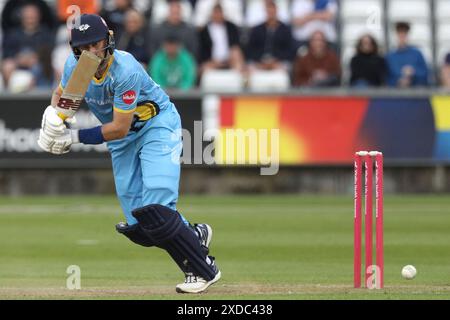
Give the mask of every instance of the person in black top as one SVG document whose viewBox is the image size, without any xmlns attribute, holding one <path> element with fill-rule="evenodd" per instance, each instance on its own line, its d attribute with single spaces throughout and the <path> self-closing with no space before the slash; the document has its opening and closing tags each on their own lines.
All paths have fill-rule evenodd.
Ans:
<svg viewBox="0 0 450 320">
<path fill-rule="evenodd" d="M 138 61 L 146 68 L 148 62 L 150 58 L 150 50 L 149 45 L 150 41 L 145 24 L 145 19 L 143 15 L 138 11 L 134 9 L 128 9 L 125 14 L 124 21 L 124 28 L 121 35 L 120 39 L 116 44 L 116 48 L 120 50 L 126 51 L 132 54 L 135 58 Z"/>
<path fill-rule="evenodd" d="M 133 2 L 133 0 L 114 0 L 114 7 L 112 10 L 106 9 L 102 9 L 99 15 L 104 19 L 106 23 L 114 33 L 115 40 L 118 42 L 124 30 L 125 18 L 127 11 L 131 9 L 135 9 Z"/>
<path fill-rule="evenodd" d="M 201 29 L 199 34 L 200 42 L 200 55 L 199 53 L 200 72 L 201 72 L 211 69 L 233 69 L 239 71 L 243 71 L 244 63 L 243 53 L 241 49 L 239 30 L 237 26 L 225 19 L 221 5 L 219 3 L 214 6 L 212 13 L 210 22 L 202 29 Z"/>
<path fill-rule="evenodd" d="M 386 63 L 383 57 L 379 55 L 379 51 L 377 42 L 372 36 L 367 34 L 361 37 L 358 42 L 356 49 L 357 53 L 351 60 L 351 72 L 350 85 L 356 87 L 378 87 L 384 85 L 384 81 L 386 76 Z"/>
<path fill-rule="evenodd" d="M 250 64 L 250 69 L 271 70 L 281 69 L 288 70 L 291 63 L 294 57 L 293 42 L 290 27 L 278 20 L 276 3 L 272 0 L 268 0 L 266 4 L 267 20 L 263 23 L 251 29 L 249 39 L 247 46 L 247 58 Z"/>
<path fill-rule="evenodd" d="M 52 9 L 46 1 L 42 0 L 8 0 L 5 4 L 2 10 L 0 19 L 3 36 L 9 32 L 13 29 L 20 28 L 22 24 L 22 8 L 27 5 L 34 5 L 38 9 L 40 17 L 40 24 L 45 27 L 49 30 L 56 30 L 58 23 L 55 14 Z"/>
<path fill-rule="evenodd" d="M 7 86 L 14 71 L 18 69 L 31 71 L 33 72 L 36 68 L 41 69 L 40 65 L 42 62 L 40 58 L 51 54 L 54 47 L 55 37 L 53 30 L 47 28 L 45 24 L 41 23 L 42 17 L 38 6 L 31 3 L 21 6 L 20 16 L 21 22 L 20 26 L 10 29 L 4 36 L 2 44 L 3 60 L 1 64 L 1 68 L 5 83 Z M 38 83 L 51 83 L 54 72 L 45 72 L 49 79 L 41 79 L 46 81 L 38 81 Z M 45 70 L 48 70 L 48 63 L 46 63 Z M 43 75 L 42 71 L 35 74 Z"/>
</svg>

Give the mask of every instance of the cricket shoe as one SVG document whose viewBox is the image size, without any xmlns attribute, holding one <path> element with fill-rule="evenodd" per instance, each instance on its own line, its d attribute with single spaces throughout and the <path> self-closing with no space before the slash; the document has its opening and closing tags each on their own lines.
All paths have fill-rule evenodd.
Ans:
<svg viewBox="0 0 450 320">
<path fill-rule="evenodd" d="M 215 264 L 214 257 L 209 257 L 211 260 L 211 264 L 210 264 L 213 268 L 215 272 L 215 276 L 212 280 L 208 281 L 201 277 L 197 276 L 192 273 L 185 273 L 185 282 L 177 285 L 176 288 L 176 292 L 181 293 L 199 293 L 203 292 L 211 285 L 218 281 L 221 277 L 221 273 Z"/>
<path fill-rule="evenodd" d="M 212 228 L 207 224 L 194 224 L 194 230 L 195 230 L 200 241 L 201 245 L 204 249 L 207 256 L 209 253 L 209 246 L 211 242 L 212 238 Z"/>
</svg>

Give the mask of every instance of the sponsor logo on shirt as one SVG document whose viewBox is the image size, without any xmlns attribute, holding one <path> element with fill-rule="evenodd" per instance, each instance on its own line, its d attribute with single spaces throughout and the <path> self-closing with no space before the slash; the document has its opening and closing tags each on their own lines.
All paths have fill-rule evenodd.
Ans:
<svg viewBox="0 0 450 320">
<path fill-rule="evenodd" d="M 122 95 L 122 99 L 124 103 L 129 105 L 133 103 L 135 101 L 136 97 L 136 95 L 135 91 L 131 90 L 129 90 Z"/>
</svg>

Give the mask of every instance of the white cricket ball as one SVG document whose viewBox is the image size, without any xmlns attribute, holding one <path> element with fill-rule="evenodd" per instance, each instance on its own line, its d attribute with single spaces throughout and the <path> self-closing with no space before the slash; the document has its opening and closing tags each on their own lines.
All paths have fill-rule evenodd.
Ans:
<svg viewBox="0 0 450 320">
<path fill-rule="evenodd" d="M 412 279 L 416 276 L 417 272 L 416 268 L 412 265 L 407 265 L 405 266 L 404 266 L 401 273 L 403 278 L 408 279 L 408 280 Z"/>
</svg>

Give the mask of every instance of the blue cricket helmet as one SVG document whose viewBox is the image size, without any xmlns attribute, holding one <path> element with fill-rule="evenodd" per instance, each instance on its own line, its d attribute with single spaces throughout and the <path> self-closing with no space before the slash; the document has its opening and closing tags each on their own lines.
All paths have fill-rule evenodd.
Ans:
<svg viewBox="0 0 450 320">
<path fill-rule="evenodd" d="M 74 53 L 77 58 L 81 53 L 77 48 L 80 46 L 91 44 L 99 41 L 105 39 L 107 40 L 107 47 L 104 49 L 108 49 L 109 53 L 112 54 L 114 50 L 114 38 L 107 25 L 103 18 L 97 15 L 93 14 L 84 14 L 80 16 L 80 20 L 79 26 L 72 28 L 71 33 L 71 39 L 70 44 Z"/>
</svg>

